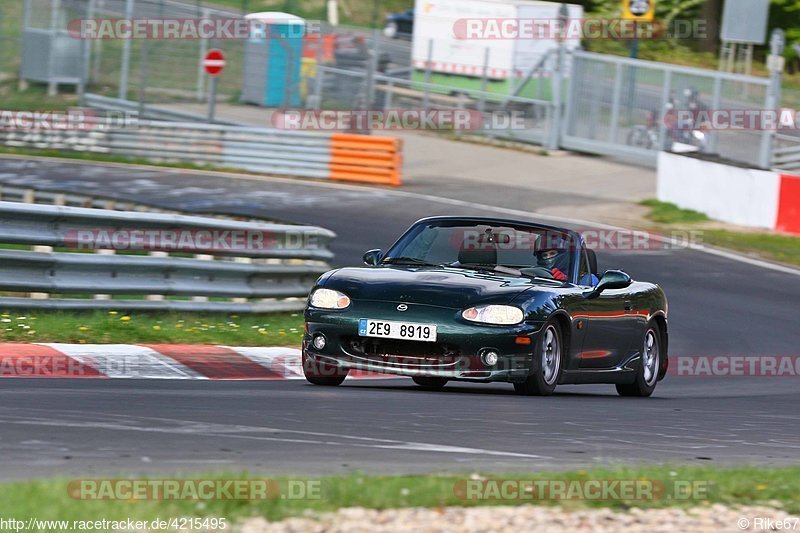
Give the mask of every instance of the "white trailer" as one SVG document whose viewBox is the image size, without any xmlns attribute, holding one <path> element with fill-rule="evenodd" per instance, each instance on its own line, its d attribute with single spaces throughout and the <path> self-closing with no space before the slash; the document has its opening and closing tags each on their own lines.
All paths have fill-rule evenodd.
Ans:
<svg viewBox="0 0 800 533">
<path fill-rule="evenodd" d="M 512 19 L 530 28 L 531 23 L 545 25 L 559 19 L 560 2 L 520 0 L 416 0 L 412 54 L 412 64 L 415 69 L 425 70 L 429 67 L 432 72 L 482 78 L 485 62 L 487 67 L 487 78 L 494 80 L 506 80 L 510 78 L 524 76 L 550 51 L 556 48 L 558 44 L 552 34 L 545 31 L 545 35 L 534 38 L 508 38 L 514 33 L 500 27 Z M 583 9 L 581 5 L 567 4 L 569 20 L 574 21 L 583 19 Z M 580 39 L 568 38 L 563 42 L 568 50 L 580 46 Z M 485 30 L 475 39 L 473 30 L 477 25 Z M 492 28 L 500 28 L 500 33 L 493 33 Z M 523 36 L 532 32 L 520 31 Z"/>
</svg>

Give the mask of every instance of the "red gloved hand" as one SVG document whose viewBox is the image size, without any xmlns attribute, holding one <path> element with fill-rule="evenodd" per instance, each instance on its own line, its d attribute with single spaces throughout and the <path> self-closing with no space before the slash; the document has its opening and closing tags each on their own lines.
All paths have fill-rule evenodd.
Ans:
<svg viewBox="0 0 800 533">
<path fill-rule="evenodd" d="M 554 267 L 552 270 L 554 280 L 555 279 L 561 281 L 565 281 L 567 280 L 567 276 L 557 268 Z"/>
</svg>

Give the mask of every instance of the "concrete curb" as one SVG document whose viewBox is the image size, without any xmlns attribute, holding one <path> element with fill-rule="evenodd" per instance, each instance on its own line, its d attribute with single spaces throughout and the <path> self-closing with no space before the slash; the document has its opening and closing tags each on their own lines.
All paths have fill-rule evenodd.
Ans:
<svg viewBox="0 0 800 533">
<path fill-rule="evenodd" d="M 25 344 L 3 343 L 0 347 L 0 378 L 17 377 L 74 378 L 200 379 L 229 380 L 256 379 L 266 380 L 279 379 L 304 379 L 300 349 L 287 347 L 241 347 L 169 344 L 141 345 L 117 344 L 75 344 L 45 343 Z M 384 375 L 362 372 L 351 372 L 349 377 L 359 379 L 393 377 Z"/>
</svg>

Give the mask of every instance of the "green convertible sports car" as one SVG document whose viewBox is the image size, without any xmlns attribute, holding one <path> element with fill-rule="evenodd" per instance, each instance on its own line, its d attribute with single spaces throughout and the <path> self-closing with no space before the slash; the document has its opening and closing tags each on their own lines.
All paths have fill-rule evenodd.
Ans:
<svg viewBox="0 0 800 533">
<path fill-rule="evenodd" d="M 302 352 L 304 373 L 309 382 L 319 385 L 340 385 L 351 370 L 408 376 L 425 389 L 439 389 L 451 380 L 482 382 L 509 381 L 520 394 L 551 395 L 558 384 L 613 383 L 622 396 L 650 396 L 668 369 L 667 301 L 660 286 L 632 280 L 625 272 L 610 269 L 598 277 L 595 255 L 578 232 L 532 223 L 491 218 L 435 217 L 420 220 L 410 227 L 385 254 L 380 250 L 369 250 L 363 257 L 367 266 L 335 269 L 321 276 L 310 293 L 305 314 L 306 325 Z"/>
</svg>

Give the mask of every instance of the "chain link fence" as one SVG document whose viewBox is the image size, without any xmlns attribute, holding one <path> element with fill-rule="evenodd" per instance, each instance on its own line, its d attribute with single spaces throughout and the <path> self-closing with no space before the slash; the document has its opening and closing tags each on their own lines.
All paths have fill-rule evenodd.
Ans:
<svg viewBox="0 0 800 533">
<path fill-rule="evenodd" d="M 452 85 L 441 81 L 449 76 L 431 76 L 430 69 L 410 66 L 410 44 L 381 37 L 376 31 L 351 28 L 330 29 L 317 24 L 316 46 L 309 37 L 303 41 L 299 80 L 286 74 L 284 107 L 362 110 L 399 109 L 465 109 L 485 114 L 490 124 L 492 115 L 512 113 L 521 120 L 514 128 L 498 129 L 486 127 L 474 132 L 593 153 L 621 156 L 653 163 L 658 151 L 679 145 L 744 164 L 763 166 L 773 137 L 757 130 L 702 131 L 698 128 L 681 128 L 669 121 L 671 110 L 758 110 L 777 105 L 769 95 L 770 80 L 675 65 L 576 51 L 566 55 L 559 75 L 554 72 L 554 55 L 535 72 L 515 74 L 500 90 L 486 75 L 450 75 Z M 200 62 L 210 48 L 222 48 L 226 58 L 225 73 L 218 78 L 217 102 L 241 103 L 246 79 L 254 77 L 248 65 L 248 39 L 95 39 L 80 42 L 82 68 L 90 92 L 150 105 L 207 102 L 210 82 Z M 200 1 L 158 0 L 26 0 L 0 3 L 0 75 L 11 76 L 20 69 L 22 19 L 31 32 L 56 31 L 74 42 L 65 29 L 76 19 L 155 19 L 242 18 L 241 10 L 212 7 Z M 781 102 L 795 110 L 800 97 L 788 91 Z M 266 55 L 256 61 L 268 62 Z"/>
</svg>

